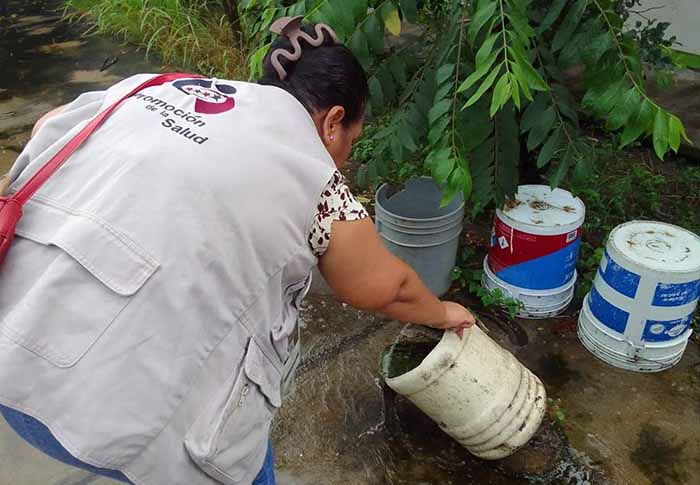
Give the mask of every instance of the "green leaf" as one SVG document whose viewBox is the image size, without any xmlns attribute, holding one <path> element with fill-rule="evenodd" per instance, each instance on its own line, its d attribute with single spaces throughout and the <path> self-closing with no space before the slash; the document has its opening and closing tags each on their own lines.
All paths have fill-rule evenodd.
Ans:
<svg viewBox="0 0 700 485">
<path fill-rule="evenodd" d="M 511 73 L 510 80 L 512 92 L 512 99 L 517 109 L 520 110 L 521 106 L 521 101 L 520 90 L 518 86 L 518 81 L 515 75 Z"/>
<path fill-rule="evenodd" d="M 700 55 L 692 53 L 685 52 L 675 49 L 670 49 L 670 55 L 674 62 L 674 64 L 680 68 L 687 69 L 687 68 L 696 70 L 700 69 Z"/>
<path fill-rule="evenodd" d="M 531 63 L 520 54 L 517 50 L 513 49 L 512 52 L 527 82 L 528 86 L 534 90 L 541 91 L 548 91 L 549 87 L 538 71 L 533 67 Z"/>
<path fill-rule="evenodd" d="M 522 39 L 523 43 L 527 44 L 530 38 L 534 37 L 536 34 L 535 30 L 528 24 L 527 20 L 520 16 L 515 14 L 507 14 L 508 20 L 509 18 L 511 24 L 515 29 L 518 34 Z"/>
<path fill-rule="evenodd" d="M 587 157 L 581 157 L 576 163 L 572 175 L 572 184 L 577 185 L 581 185 L 589 182 L 589 181 L 594 175 L 594 165 L 592 161 Z M 596 262 L 597 267 L 598 262 Z"/>
<path fill-rule="evenodd" d="M 388 66 L 394 78 L 399 86 L 405 86 L 407 82 L 407 77 L 406 66 L 403 60 L 398 56 L 392 56 L 388 61 Z"/>
<path fill-rule="evenodd" d="M 450 122 L 450 117 L 444 117 L 431 126 L 430 130 L 428 134 L 428 139 L 430 143 L 434 145 L 441 139 L 443 135 L 445 130 Z"/>
<path fill-rule="evenodd" d="M 437 70 L 436 75 L 436 79 L 438 86 L 442 85 L 445 82 L 452 77 L 455 69 L 455 64 L 447 64 L 442 66 Z"/>
<path fill-rule="evenodd" d="M 452 152 L 452 148 L 448 146 L 433 149 L 428 155 L 425 160 L 425 165 L 433 170 L 433 168 L 440 160 L 444 160 L 449 158 Z"/>
<path fill-rule="evenodd" d="M 379 178 L 378 169 L 375 161 L 370 161 L 368 164 L 368 177 L 372 184 L 376 184 Z"/>
<path fill-rule="evenodd" d="M 435 101 L 437 102 L 441 100 L 447 96 L 452 90 L 453 86 L 454 85 L 450 83 L 446 83 L 437 90 L 435 96 Z"/>
<path fill-rule="evenodd" d="M 541 150 L 537 160 L 537 168 L 542 168 L 550 162 L 555 155 L 557 151 L 561 149 L 562 142 L 564 138 L 563 135 L 563 128 L 559 128 L 554 131 Z"/>
<path fill-rule="evenodd" d="M 428 120 L 430 125 L 433 125 L 437 120 L 443 116 L 448 113 L 452 106 L 452 99 L 444 99 L 431 108 L 428 114 Z"/>
<path fill-rule="evenodd" d="M 556 101 L 557 106 L 561 114 L 577 126 L 579 122 L 576 103 L 568 89 L 560 84 L 555 84 L 552 88 Z"/>
<path fill-rule="evenodd" d="M 391 138 L 389 142 L 392 156 L 395 162 L 399 162 L 403 161 L 404 157 L 404 153 L 403 146 L 398 136 Z"/>
<path fill-rule="evenodd" d="M 493 51 L 489 58 L 484 61 L 472 74 L 468 76 L 458 89 L 458 92 L 462 92 L 469 89 L 489 71 L 498 57 L 498 52 Z"/>
<path fill-rule="evenodd" d="M 411 134 L 411 130 L 407 122 L 403 122 L 398 131 L 398 136 L 401 143 L 403 147 L 412 152 L 416 151 L 418 148 Z"/>
<path fill-rule="evenodd" d="M 497 33 L 487 38 L 477 52 L 475 59 L 475 65 L 479 66 L 486 62 L 489 58 L 493 51 L 496 41 L 502 37 Z M 498 51 L 502 50 L 499 47 Z"/>
<path fill-rule="evenodd" d="M 529 104 L 522 116 L 520 126 L 521 133 L 523 134 L 531 130 L 549 107 L 549 96 L 542 94 L 536 95 L 534 101 Z"/>
<path fill-rule="evenodd" d="M 371 50 L 376 55 L 381 55 L 384 50 L 384 29 L 382 24 L 375 13 L 367 17 L 362 26 L 362 29 L 366 35 L 366 42 Z M 356 32 L 353 37 L 358 34 Z"/>
<path fill-rule="evenodd" d="M 492 18 L 495 11 L 498 6 L 498 2 L 494 1 L 487 1 L 485 2 L 481 2 L 480 7 L 471 20 L 469 25 L 468 36 L 470 43 L 473 45 L 478 34 L 486 23 Z"/>
<path fill-rule="evenodd" d="M 609 116 L 606 124 L 606 128 L 612 131 L 617 130 L 627 124 L 631 116 L 636 115 L 640 107 L 641 99 L 636 88 L 633 87 L 625 92 L 614 107 Z"/>
<path fill-rule="evenodd" d="M 518 185 L 519 175 L 520 150 L 521 150 L 519 133 L 517 120 L 512 104 L 508 104 L 500 111 L 496 114 L 495 121 L 496 128 L 494 132 L 497 142 L 494 157 L 494 168 L 496 188 L 497 190 L 496 197 L 499 204 L 503 203 L 506 197 L 511 197 L 515 194 Z"/>
<path fill-rule="evenodd" d="M 556 120 L 556 112 L 553 106 L 550 106 L 542 115 L 538 120 L 530 131 L 527 142 L 527 147 L 530 151 L 541 144 L 545 139 L 550 131 L 551 131 Z"/>
<path fill-rule="evenodd" d="M 614 46 L 610 33 L 605 31 L 592 39 L 584 48 L 583 56 L 587 63 L 594 64 L 598 62 L 604 54 Z"/>
<path fill-rule="evenodd" d="M 550 187 L 554 188 L 558 187 L 568 171 L 573 162 L 573 157 L 572 155 L 573 149 L 571 145 L 569 145 L 566 150 L 565 154 L 561 158 L 549 178 Z"/>
<path fill-rule="evenodd" d="M 350 3 L 351 17 L 354 23 L 356 23 L 362 19 L 366 17 L 368 9 L 368 0 L 351 0 L 347 3 Z"/>
<path fill-rule="evenodd" d="M 510 81 L 510 77 L 506 72 L 499 80 L 494 89 L 490 111 L 490 115 L 493 117 L 498 110 L 511 98 L 512 92 L 512 85 Z"/>
<path fill-rule="evenodd" d="M 527 80 L 520 67 L 517 63 L 512 63 L 511 67 L 514 77 L 527 100 L 531 101 L 533 100 L 533 96 L 528 84 Z"/>
<path fill-rule="evenodd" d="M 384 108 L 384 97 L 380 81 L 374 76 L 369 79 L 368 84 L 371 102 L 373 106 L 379 109 Z"/>
<path fill-rule="evenodd" d="M 393 77 L 387 66 L 384 65 L 376 72 L 375 76 L 380 82 L 382 87 L 383 97 L 384 103 L 389 103 L 395 100 L 397 93 L 396 87 L 394 83 Z"/>
<path fill-rule="evenodd" d="M 655 151 L 659 159 L 663 160 L 666 153 L 669 147 L 669 123 L 668 114 L 662 109 L 657 109 L 655 118 L 653 134 L 653 143 Z"/>
<path fill-rule="evenodd" d="M 654 119 L 654 109 L 652 104 L 647 100 L 643 100 L 638 113 L 627 124 L 621 136 L 620 148 L 624 148 L 639 138 L 642 134 L 653 131 L 652 130 Z"/>
<path fill-rule="evenodd" d="M 681 134 L 683 130 L 683 125 L 679 118 L 678 119 L 675 115 L 671 115 L 669 121 L 669 145 L 672 150 L 677 154 L 681 143 Z"/>
<path fill-rule="evenodd" d="M 400 0 L 400 6 L 403 13 L 407 21 L 412 23 L 416 22 L 417 18 L 417 0 Z"/>
<path fill-rule="evenodd" d="M 419 112 L 415 103 L 412 103 L 406 110 L 406 119 L 414 129 L 418 136 L 424 132 L 427 128 L 427 122 L 426 118 L 423 114 Z"/>
<path fill-rule="evenodd" d="M 443 186 L 443 194 L 441 200 L 441 208 L 452 202 L 457 195 L 461 193 L 471 193 L 471 178 L 468 172 L 456 161 L 456 166 L 449 177 L 446 186 Z"/>
<path fill-rule="evenodd" d="M 482 83 L 473 96 L 465 103 L 464 108 L 467 108 L 475 104 L 483 95 L 493 84 L 496 78 L 501 70 L 500 65 L 499 68 L 491 70 L 491 72 Z"/>
<path fill-rule="evenodd" d="M 448 158 L 437 159 L 432 166 L 432 175 L 438 186 L 442 185 L 447 181 L 455 166 L 456 162 L 454 158 L 446 157 Z"/>
<path fill-rule="evenodd" d="M 372 63 L 372 59 L 367 42 L 366 37 L 362 32 L 356 31 L 351 37 L 347 45 L 356 57 L 364 69 L 368 69 Z"/>
<path fill-rule="evenodd" d="M 398 10 L 394 8 L 384 19 L 385 25 L 387 29 L 393 35 L 398 37 L 401 33 L 401 22 Z"/>
<path fill-rule="evenodd" d="M 251 57 L 249 62 L 251 75 L 251 79 L 259 77 L 262 73 L 262 67 L 263 61 L 269 50 L 272 44 L 268 43 L 259 48 Z"/>
<path fill-rule="evenodd" d="M 556 21 L 560 16 L 562 12 L 568 1 L 569 0 L 554 0 L 551 5 L 548 6 L 548 12 L 540 25 L 537 30 L 537 33 L 541 35 L 543 33 L 549 29 Z"/>
<path fill-rule="evenodd" d="M 582 101 L 583 105 L 591 108 L 600 116 L 604 116 L 608 114 L 614 106 L 618 99 L 621 93 L 621 91 L 627 87 L 625 79 L 619 79 L 619 80 L 609 85 L 600 93 L 593 89 L 589 90 L 584 97 Z"/>
<path fill-rule="evenodd" d="M 567 43 L 574 33 L 579 24 L 588 5 L 588 0 L 577 0 L 575 4 L 570 8 L 561 25 L 554 37 L 552 43 L 552 51 L 557 52 Z"/>
</svg>

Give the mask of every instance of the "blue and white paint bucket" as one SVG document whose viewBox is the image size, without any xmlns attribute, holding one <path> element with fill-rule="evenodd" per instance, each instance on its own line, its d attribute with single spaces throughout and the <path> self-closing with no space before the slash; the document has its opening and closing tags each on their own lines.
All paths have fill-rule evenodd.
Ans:
<svg viewBox="0 0 700 485">
<path fill-rule="evenodd" d="M 585 207 L 582 201 L 563 189 L 553 189 L 544 185 L 524 185 L 519 187 L 514 199 L 508 202 L 503 209 L 497 211 L 489 253 L 484 265 L 483 286 L 491 290 L 499 288 L 508 296 L 520 300 L 524 306 L 518 314 L 525 318 L 547 318 L 561 313 L 569 304 L 573 298 L 579 246 L 585 214 Z"/>
<path fill-rule="evenodd" d="M 579 337 L 588 350 L 603 361 L 620 368 L 642 372 L 657 372 L 671 367 L 680 361 L 692 332 L 691 325 L 700 293 L 700 237 L 677 226 L 660 222 L 632 221 L 619 226 L 612 231 L 591 291 L 585 300 L 579 319 Z"/>
</svg>

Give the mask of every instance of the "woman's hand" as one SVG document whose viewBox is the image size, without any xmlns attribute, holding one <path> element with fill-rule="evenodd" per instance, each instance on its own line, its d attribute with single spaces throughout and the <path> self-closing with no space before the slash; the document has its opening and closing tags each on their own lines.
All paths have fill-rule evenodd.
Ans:
<svg viewBox="0 0 700 485">
<path fill-rule="evenodd" d="M 473 316 L 471 312 L 461 305 L 455 302 L 443 301 L 442 303 L 445 309 L 445 319 L 441 326 L 435 326 L 435 328 L 446 329 L 444 330 L 452 329 L 456 330 L 458 336 L 462 337 L 463 331 L 476 323 L 475 317 Z"/>
</svg>

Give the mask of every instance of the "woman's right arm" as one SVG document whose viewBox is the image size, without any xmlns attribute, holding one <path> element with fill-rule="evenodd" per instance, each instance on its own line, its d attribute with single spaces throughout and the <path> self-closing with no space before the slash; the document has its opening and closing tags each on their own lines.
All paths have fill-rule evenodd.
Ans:
<svg viewBox="0 0 700 485">
<path fill-rule="evenodd" d="M 51 118 L 59 114 L 64 111 L 67 105 L 63 105 L 56 108 L 42 116 L 36 123 L 33 128 L 31 133 L 31 137 L 34 137 L 41 127 Z"/>
<path fill-rule="evenodd" d="M 419 324 L 441 329 L 455 328 L 459 330 L 475 324 L 474 316 L 461 305 L 451 302 L 442 302 L 430 292 L 412 268 L 394 256 L 384 247 L 372 222 L 369 218 L 355 221 L 333 221 L 329 247 L 320 260 L 319 266 L 322 274 L 338 298 L 359 309 L 381 313 L 397 320 Z"/>
</svg>

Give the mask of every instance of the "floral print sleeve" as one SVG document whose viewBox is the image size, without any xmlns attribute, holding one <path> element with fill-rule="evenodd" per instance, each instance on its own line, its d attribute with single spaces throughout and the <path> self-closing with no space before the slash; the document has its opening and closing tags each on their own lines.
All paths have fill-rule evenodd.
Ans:
<svg viewBox="0 0 700 485">
<path fill-rule="evenodd" d="M 320 197 L 317 209 L 308 239 L 311 249 L 315 256 L 320 258 L 328 248 L 331 236 L 331 226 L 334 221 L 349 221 L 360 220 L 370 216 L 363 206 L 355 198 L 346 184 L 345 178 L 340 172 L 336 170 Z"/>
</svg>

